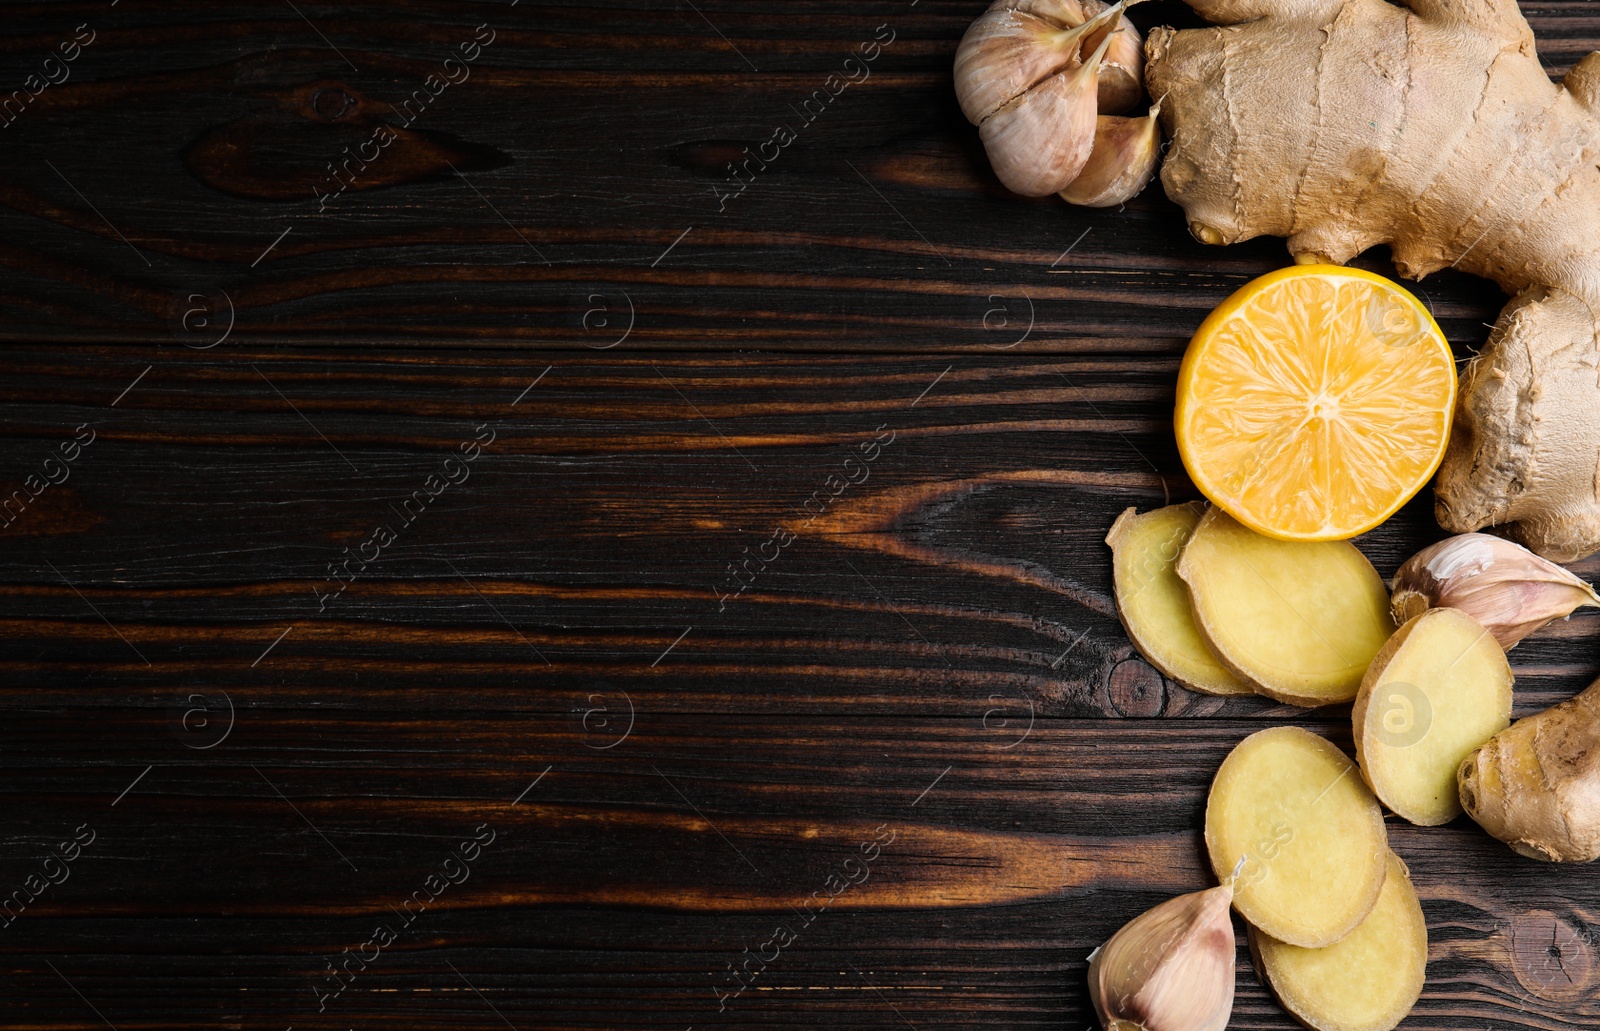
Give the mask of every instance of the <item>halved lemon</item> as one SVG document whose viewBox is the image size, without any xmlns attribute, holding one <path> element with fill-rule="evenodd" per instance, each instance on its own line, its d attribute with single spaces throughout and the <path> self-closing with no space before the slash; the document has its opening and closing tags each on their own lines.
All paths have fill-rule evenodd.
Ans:
<svg viewBox="0 0 1600 1031">
<path fill-rule="evenodd" d="M 1192 480 L 1211 501 L 1251 529 L 1281 540 L 1322 541 L 1350 538 L 1382 523 L 1427 484 L 1445 455 L 1458 380 L 1450 347 L 1428 310 L 1410 293 L 1388 279 L 1357 269 L 1326 264 L 1285 267 L 1248 283 L 1207 316 L 1188 347 L 1179 374 L 1175 420 L 1178 448 Z"/>
</svg>

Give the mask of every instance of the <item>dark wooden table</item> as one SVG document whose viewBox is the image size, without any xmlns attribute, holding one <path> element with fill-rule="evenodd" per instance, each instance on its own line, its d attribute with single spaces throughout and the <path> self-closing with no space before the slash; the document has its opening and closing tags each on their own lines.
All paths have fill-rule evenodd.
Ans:
<svg viewBox="0 0 1600 1031">
<path fill-rule="evenodd" d="M 0 433 L 0 668 L 3 672 L 0 1001 L 5 1026 L 39 1028 L 1087 1027 L 1085 955 L 1135 912 L 1210 882 L 1198 836 L 1207 783 L 1230 746 L 1256 728 L 1292 720 L 1349 747 L 1348 713 L 1190 695 L 1135 657 L 1113 613 L 1104 532 L 1120 509 L 1192 497 L 1168 429 L 1174 374 L 1188 333 L 1235 286 L 1286 261 L 1280 241 L 1203 249 L 1157 189 L 1115 212 L 1020 200 L 998 188 L 951 96 L 950 55 L 983 0 L 633 0 L 605 3 L 75 1 L 4 4 L 0 82 L 33 84 L 0 105 Z M 1600 1018 L 1600 871 L 1519 860 L 1465 820 L 1429 830 L 1389 821 L 1423 898 L 1433 939 L 1427 992 L 1407 1026 L 1440 1029 L 1593 1027 Z M 1516 650 L 1519 716 L 1569 695 L 1600 671 L 1595 616 L 1582 612 Z M 1442 274 L 1420 289 L 1465 356 L 1503 299 L 1482 281 Z M 1600 15 L 1582 1 L 1526 4 L 1553 72 L 1600 44 Z M 1438 533 L 1425 497 L 1361 543 L 1383 573 Z M 1241 953 L 1235 1028 L 1288 1028 Z M 1187 9 L 1163 0 L 1137 10 L 1140 24 L 1188 23 Z"/>
</svg>

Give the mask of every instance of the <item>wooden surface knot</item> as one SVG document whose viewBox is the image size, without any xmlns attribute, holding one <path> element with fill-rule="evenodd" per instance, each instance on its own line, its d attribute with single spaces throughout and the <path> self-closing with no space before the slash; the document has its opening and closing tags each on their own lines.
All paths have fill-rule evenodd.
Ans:
<svg viewBox="0 0 1600 1031">
<path fill-rule="evenodd" d="M 1528 992 L 1540 999 L 1555 1002 L 1574 1001 L 1590 993 L 1595 977 L 1594 947 L 1578 929 L 1562 915 L 1546 910 L 1531 910 L 1516 916 L 1511 928 L 1511 966 L 1517 980 Z"/>
<path fill-rule="evenodd" d="M 1129 658 L 1117 664 L 1109 673 L 1107 683 L 1108 701 L 1115 712 L 1124 717 L 1146 718 L 1160 715 L 1165 705 L 1166 690 L 1163 678 L 1155 669 L 1139 658 Z"/>
<path fill-rule="evenodd" d="M 258 200 L 316 202 L 321 212 L 347 191 L 365 191 L 438 180 L 460 173 L 480 172 L 508 166 L 513 160 L 500 149 L 436 130 L 412 128 L 406 114 L 389 102 L 378 100 L 342 80 L 319 78 L 296 85 L 268 90 L 261 95 L 273 104 L 266 112 L 253 112 L 203 131 L 183 152 L 184 164 L 197 180 L 220 192 Z"/>
</svg>

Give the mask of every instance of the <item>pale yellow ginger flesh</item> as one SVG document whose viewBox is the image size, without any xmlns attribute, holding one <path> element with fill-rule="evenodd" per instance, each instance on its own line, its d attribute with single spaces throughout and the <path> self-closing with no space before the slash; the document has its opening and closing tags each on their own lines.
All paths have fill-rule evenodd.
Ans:
<svg viewBox="0 0 1600 1031">
<path fill-rule="evenodd" d="M 1200 502 L 1165 507 L 1138 516 L 1132 507 L 1122 512 L 1105 538 L 1113 553 L 1113 576 L 1118 613 L 1132 643 L 1146 660 L 1168 677 L 1193 690 L 1212 695 L 1249 695 L 1254 690 L 1224 667 L 1201 636 L 1193 618 L 1188 588 L 1176 574 L 1175 564 L 1205 508 Z"/>
<path fill-rule="evenodd" d="M 1334 745 L 1302 728 L 1287 726 L 1258 731 L 1237 745 L 1222 764 L 1211 786 L 1205 817 L 1205 837 L 1211 863 L 1220 880 L 1228 878 L 1237 867 L 1234 906 L 1249 923 L 1281 941 L 1310 948 L 1332 945 L 1354 930 L 1374 907 L 1386 876 L 1388 849 L 1381 809 L 1352 762 Z"/>
<path fill-rule="evenodd" d="M 1487 629 L 1456 608 L 1432 608 L 1404 624 L 1377 655 L 1367 673 L 1352 710 L 1358 762 L 1367 783 L 1387 808 L 1415 825 L 1430 826 L 1445 824 L 1461 813 L 1455 773 L 1468 753 L 1510 725 L 1513 675 L 1502 648 Z"/>
<path fill-rule="evenodd" d="M 1449 266 L 1492 279 L 1512 296 L 1483 351 L 1462 373 L 1450 448 L 1436 480 L 1436 517 L 1452 533 L 1504 524 L 1538 553 L 1560 561 L 1600 550 L 1600 147 L 1600 52 L 1586 56 L 1556 85 L 1541 65 L 1529 27 L 1510 0 L 1190 0 L 1188 4 L 1217 28 L 1152 30 L 1146 44 L 1146 82 L 1172 143 L 1160 176 L 1168 196 L 1184 208 L 1193 235 L 1207 243 L 1232 243 L 1266 235 L 1286 237 L 1295 260 L 1344 263 L 1368 248 L 1387 243 L 1401 274 L 1416 278 Z"/>
<path fill-rule="evenodd" d="M 1317 706 L 1353 700 L 1369 664 L 1394 630 L 1385 584 L 1363 554 L 1350 542 L 1289 542 L 1269 538 L 1248 529 L 1214 506 L 1200 521 L 1180 557 L 1176 571 L 1189 588 L 1196 622 L 1208 645 L 1227 668 L 1261 694 L 1296 705 Z"/>
<path fill-rule="evenodd" d="M 1251 927 L 1249 934 L 1251 953 L 1257 972 L 1284 1007 L 1301 1022 L 1316 1031 L 1391 1031 L 1412 1010 L 1424 986 L 1428 948 L 1427 930 L 1421 906 L 1404 863 L 1390 852 L 1387 876 L 1376 904 L 1363 922 L 1339 942 L 1323 948 L 1309 949 L 1280 942 Z"/>
<path fill-rule="evenodd" d="M 1457 773 L 1460 800 L 1466 812 L 1494 837 L 1506 842 L 1521 855 L 1548 861 L 1587 862 L 1600 857 L 1600 684 L 1599 680 L 1577 696 L 1516 723 L 1467 756 Z"/>
</svg>

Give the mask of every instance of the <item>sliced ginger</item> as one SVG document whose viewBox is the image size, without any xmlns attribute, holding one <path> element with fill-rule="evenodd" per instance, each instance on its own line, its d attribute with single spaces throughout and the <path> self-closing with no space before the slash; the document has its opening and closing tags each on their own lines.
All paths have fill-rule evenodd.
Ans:
<svg viewBox="0 0 1600 1031">
<path fill-rule="evenodd" d="M 1236 874 L 1234 906 L 1250 923 L 1280 941 L 1311 948 L 1327 946 L 1349 934 L 1372 910 L 1385 880 L 1388 848 L 1381 810 L 1353 764 L 1335 745 L 1299 727 L 1276 727 L 1252 734 L 1232 750 L 1214 778 L 1207 803 L 1205 836 L 1212 866 L 1220 880 Z"/>
<path fill-rule="evenodd" d="M 1291 542 L 1268 538 L 1239 524 L 1220 509 L 1212 508 L 1197 524 L 1176 568 L 1191 593 L 1194 615 L 1203 637 L 1223 664 L 1262 694 L 1297 705 L 1317 706 L 1354 699 L 1367 668 L 1394 629 L 1386 586 L 1362 553 L 1347 541 Z"/>
<path fill-rule="evenodd" d="M 1305 948 L 1280 942 L 1252 927 L 1249 932 L 1250 951 L 1258 973 L 1288 1011 L 1304 1024 L 1318 1031 L 1390 1031 L 1409 1013 L 1423 990 L 1428 949 L 1427 930 L 1420 903 L 1403 862 L 1391 852 L 1387 858 L 1387 875 L 1376 905 L 1362 923 L 1337 943 L 1321 948 Z"/>
<path fill-rule="evenodd" d="M 1202 637 L 1194 621 L 1188 588 L 1176 573 L 1176 562 L 1205 508 L 1201 503 L 1171 505 L 1139 516 L 1132 507 L 1121 513 L 1105 539 L 1112 549 L 1115 591 L 1118 611 L 1130 639 L 1142 656 L 1165 675 L 1195 691 L 1216 695 L 1247 695 L 1254 690 L 1224 667 Z"/>
<path fill-rule="evenodd" d="M 1462 812 L 1455 773 L 1470 752 L 1510 725 L 1513 676 L 1503 650 L 1489 631 L 1459 609 L 1431 608 L 1402 626 L 1375 658 L 1364 679 L 1353 709 L 1354 737 L 1362 775 L 1387 808 L 1416 825 L 1431 826 L 1446 823 Z"/>
</svg>

